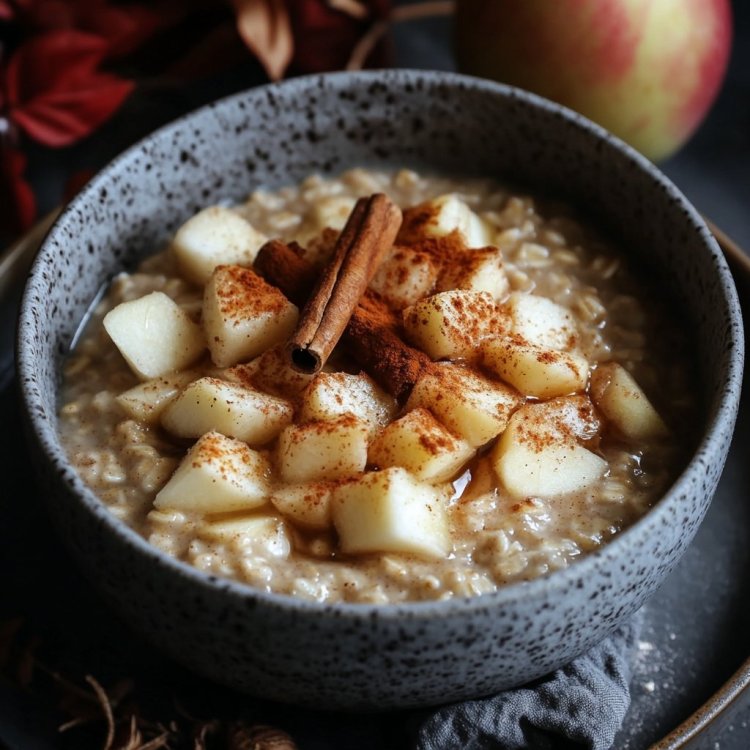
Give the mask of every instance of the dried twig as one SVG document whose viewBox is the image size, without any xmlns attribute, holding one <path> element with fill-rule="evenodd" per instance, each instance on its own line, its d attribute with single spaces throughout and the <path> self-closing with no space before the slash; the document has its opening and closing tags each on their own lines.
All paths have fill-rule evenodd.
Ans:
<svg viewBox="0 0 750 750">
<path fill-rule="evenodd" d="M 360 39 L 353 49 L 345 68 L 347 70 L 361 70 L 378 44 L 393 24 L 418 20 L 426 18 L 453 15 L 455 8 L 455 0 L 428 0 L 424 2 L 412 3 L 394 8 L 386 20 L 376 21 Z"/>
<path fill-rule="evenodd" d="M 107 726 L 107 732 L 103 748 L 103 750 L 111 750 L 114 740 L 116 727 L 111 702 L 106 692 L 98 681 L 91 675 L 86 675 L 85 679 L 92 688 L 95 694 L 105 718 Z"/>
</svg>

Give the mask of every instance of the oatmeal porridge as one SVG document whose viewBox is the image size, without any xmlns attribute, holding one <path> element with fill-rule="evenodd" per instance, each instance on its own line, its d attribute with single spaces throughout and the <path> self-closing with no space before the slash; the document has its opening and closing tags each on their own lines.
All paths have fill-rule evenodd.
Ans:
<svg viewBox="0 0 750 750">
<path fill-rule="evenodd" d="M 255 587 L 314 600 L 380 603 L 477 595 L 549 573 L 596 549 L 645 513 L 671 483 L 688 454 L 685 440 L 693 409 L 688 346 L 649 282 L 567 206 L 482 180 L 422 176 L 408 170 L 385 173 L 355 169 L 335 178 L 310 177 L 297 186 L 253 193 L 243 206 L 211 206 L 184 223 L 168 248 L 146 259 L 135 272 L 119 274 L 97 304 L 65 369 L 59 422 L 62 438 L 77 472 L 116 516 L 166 553 L 209 573 L 238 579 Z M 369 242 L 383 262 L 357 255 Z"/>
</svg>

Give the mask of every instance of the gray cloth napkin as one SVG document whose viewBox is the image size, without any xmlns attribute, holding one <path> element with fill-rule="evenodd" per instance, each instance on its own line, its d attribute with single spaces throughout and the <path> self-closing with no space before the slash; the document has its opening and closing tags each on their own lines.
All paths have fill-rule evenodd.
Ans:
<svg viewBox="0 0 750 750">
<path fill-rule="evenodd" d="M 600 644 L 566 666 L 526 687 L 510 690 L 488 698 L 443 707 L 422 723 L 418 732 L 416 750 L 556 750 L 586 748 L 590 750 L 609 750 L 630 706 L 631 661 L 643 618 L 641 612 Z"/>
</svg>

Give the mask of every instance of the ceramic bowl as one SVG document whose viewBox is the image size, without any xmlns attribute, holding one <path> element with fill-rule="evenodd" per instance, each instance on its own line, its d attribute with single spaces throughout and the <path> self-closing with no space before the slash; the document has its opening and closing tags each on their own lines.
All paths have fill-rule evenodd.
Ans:
<svg viewBox="0 0 750 750">
<path fill-rule="evenodd" d="M 29 438 L 51 514 L 85 573 L 129 623 L 178 660 L 214 680 L 269 698 L 326 708 L 375 709 L 433 704 L 486 694 L 534 679 L 585 651 L 638 609 L 678 561 L 705 514 L 726 457 L 738 404 L 743 355 L 743 336 L 737 296 L 726 264 L 700 217 L 676 188 L 650 163 L 589 121 L 536 96 L 486 81 L 442 73 L 389 71 L 309 77 L 248 91 L 199 110 L 146 138 L 105 168 L 66 209 L 46 239 L 31 273 L 20 316 L 18 364 Z M 356 165 L 387 167 L 406 165 L 423 170 L 495 176 L 538 187 L 587 209 L 626 247 L 633 248 L 666 285 L 694 342 L 703 406 L 692 460 L 666 495 L 647 515 L 609 544 L 565 570 L 475 598 L 385 606 L 313 603 L 259 592 L 238 583 L 206 575 L 162 554 L 111 515 L 70 467 L 56 430 L 57 393 L 62 365 L 88 306 L 113 274 L 164 243 L 185 219 L 209 202 L 243 199 L 256 186 L 272 187 L 300 180 L 312 172 L 335 173 Z"/>
</svg>

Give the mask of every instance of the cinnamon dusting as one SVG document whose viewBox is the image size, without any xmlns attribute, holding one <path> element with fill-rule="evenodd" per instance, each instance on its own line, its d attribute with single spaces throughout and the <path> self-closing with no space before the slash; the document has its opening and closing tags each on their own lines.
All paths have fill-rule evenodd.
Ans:
<svg viewBox="0 0 750 750">
<path fill-rule="evenodd" d="M 398 319 L 394 313 L 374 291 L 366 290 L 345 329 L 342 341 L 355 361 L 388 392 L 400 400 L 405 400 L 423 369 L 432 362 L 424 353 L 407 345 L 398 334 Z M 256 258 L 255 267 L 272 284 L 276 286 L 294 302 L 299 304 L 305 298 L 301 291 L 314 275 L 314 269 L 287 245 L 278 241 L 271 241 L 263 247 Z"/>
</svg>

